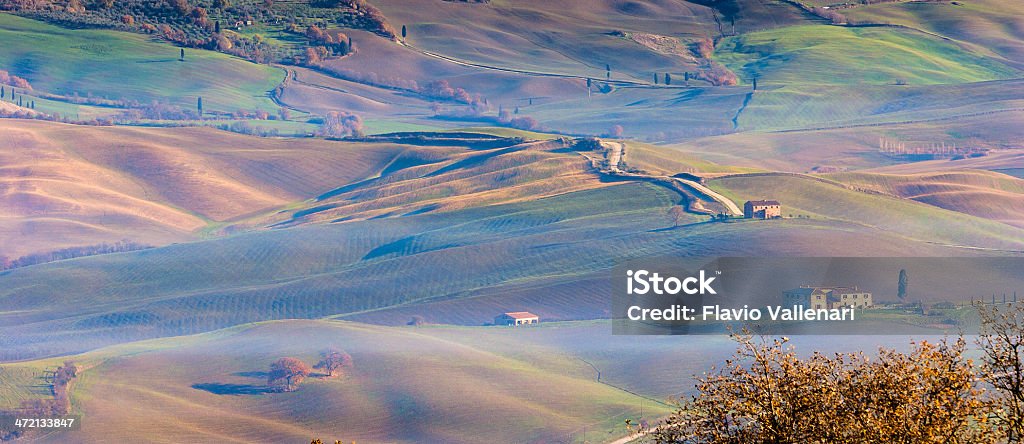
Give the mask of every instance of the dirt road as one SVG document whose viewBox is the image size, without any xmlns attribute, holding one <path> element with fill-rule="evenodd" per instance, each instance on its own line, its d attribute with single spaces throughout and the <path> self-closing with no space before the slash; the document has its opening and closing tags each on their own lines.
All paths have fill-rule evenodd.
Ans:
<svg viewBox="0 0 1024 444">
<path fill-rule="evenodd" d="M 712 198 L 721 204 L 734 216 L 742 216 L 743 212 L 732 200 L 724 196 L 697 182 L 680 178 L 673 178 L 676 180 Z"/>
</svg>

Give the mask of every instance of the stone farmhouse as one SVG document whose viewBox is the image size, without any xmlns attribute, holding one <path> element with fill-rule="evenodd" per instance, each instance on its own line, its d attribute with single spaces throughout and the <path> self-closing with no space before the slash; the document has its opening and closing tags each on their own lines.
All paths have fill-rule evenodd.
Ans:
<svg viewBox="0 0 1024 444">
<path fill-rule="evenodd" d="M 831 309 L 852 307 L 857 308 L 867 308 L 872 306 L 872 294 L 861 290 L 857 287 L 830 287 L 803 286 L 784 292 L 784 299 L 787 305 L 798 305 L 806 309 Z"/>
<path fill-rule="evenodd" d="M 747 201 L 744 205 L 744 217 L 750 219 L 769 219 L 781 217 L 781 206 L 779 202 L 774 200 L 758 200 L 754 201 Z"/>
</svg>

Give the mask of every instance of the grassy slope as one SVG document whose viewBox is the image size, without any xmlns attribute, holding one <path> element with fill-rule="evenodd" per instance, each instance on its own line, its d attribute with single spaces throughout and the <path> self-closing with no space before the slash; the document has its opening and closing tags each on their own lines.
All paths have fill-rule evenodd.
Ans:
<svg viewBox="0 0 1024 444">
<path fill-rule="evenodd" d="M 624 126 L 626 136 L 661 142 L 712 136 L 735 131 L 820 128 L 844 125 L 921 121 L 1024 107 L 1016 81 L 1000 82 L 1019 75 L 1012 62 L 981 48 L 915 30 L 891 27 L 857 28 L 827 26 L 794 13 L 780 3 L 741 2 L 736 24 L 741 34 L 720 41 L 715 57 L 734 69 L 747 83 L 739 87 L 685 89 L 636 87 L 611 89 L 588 97 L 581 81 L 492 71 L 431 58 L 377 37 L 359 35 L 361 53 L 328 62 L 330 69 L 346 69 L 403 83 L 441 79 L 488 98 L 492 108 L 518 109 L 551 130 L 574 134 L 604 134 L 614 125 Z M 602 78 L 605 62 L 611 64 L 614 78 L 651 82 L 652 72 L 673 72 L 678 86 L 682 68 L 694 72 L 695 66 L 673 67 L 646 65 L 654 52 L 638 44 L 631 48 L 615 46 L 633 42 L 605 34 L 611 29 L 622 29 L 669 35 L 688 41 L 702 35 L 718 35 L 710 9 L 691 3 L 663 2 L 658 5 L 601 1 L 580 9 L 554 2 L 492 2 L 488 4 L 443 3 L 420 8 L 383 1 L 380 5 L 395 23 L 410 24 L 409 43 L 466 60 L 506 67 Z M 300 76 L 317 86 L 291 84 L 288 91 L 289 103 L 321 110 L 340 107 L 359 110 L 374 118 L 396 118 L 422 125 L 449 127 L 459 122 L 433 118 L 428 100 L 304 73 Z M 750 77 L 760 76 L 760 92 L 748 98 Z M 906 80 L 910 86 L 893 86 L 897 79 Z M 989 131 L 982 139 L 999 138 Z M 450 104 L 446 107 L 457 112 L 462 107 Z"/>
<path fill-rule="evenodd" d="M 573 434 L 582 442 L 582 427 L 587 427 L 589 440 L 615 438 L 624 434 L 624 420 L 639 415 L 639 398 L 593 381 L 593 370 L 571 355 L 545 346 L 517 346 L 514 329 L 488 333 L 508 340 L 487 345 L 465 343 L 465 335 L 448 336 L 436 329 L 399 329 L 334 322 L 292 321 L 261 324 L 176 340 L 153 341 L 98 351 L 75 358 L 89 367 L 81 377 L 74 394 L 75 408 L 86 416 L 82 430 L 65 436 L 49 435 L 44 442 L 66 440 L 129 440 L 143 435 L 148 442 L 193 442 L 267 440 L 280 442 L 308 440 L 313 437 L 361 442 L 418 442 L 545 441 Z M 334 345 L 351 353 L 356 367 L 345 378 L 309 380 L 293 393 L 258 393 L 266 381 L 262 373 L 273 359 L 293 355 L 314 363 L 318 352 Z M 667 412 L 667 408 L 648 402 L 645 413 L 655 417 Z M 37 363 L 23 363 L 9 368 L 38 367 Z"/>
<path fill-rule="evenodd" d="M 776 175 L 772 176 L 736 176 L 712 180 L 712 187 L 740 202 L 753 199 L 777 199 L 783 204 L 783 215 L 803 215 L 811 217 L 845 221 L 863 226 L 874 232 L 890 232 L 903 237 L 942 244 L 970 246 L 1021 251 L 1024 246 L 1024 231 L 1014 227 L 908 200 L 850 190 L 842 186 L 821 182 L 807 176 Z"/>
<path fill-rule="evenodd" d="M 717 46 L 715 58 L 728 66 L 748 82 L 755 77 L 763 83 L 836 84 L 892 84 L 899 78 L 913 85 L 960 83 L 1011 78 L 1018 75 L 1017 71 L 999 62 L 972 54 L 955 45 L 920 32 L 893 28 L 858 28 L 818 25 L 806 25 L 751 33 L 726 39 Z"/>
<path fill-rule="evenodd" d="M 648 80 L 647 72 L 666 71 L 678 72 L 692 65 L 682 58 L 656 53 L 632 41 L 609 35 L 612 30 L 635 30 L 677 36 L 698 36 L 710 31 L 714 25 L 709 8 L 678 0 L 664 2 L 660 5 L 604 1 L 592 2 L 585 9 L 570 1 L 493 2 L 489 4 L 441 3 L 420 0 L 414 2 L 385 0 L 375 2 L 394 24 L 409 24 L 409 43 L 431 51 L 464 60 L 507 68 L 604 78 L 606 63 L 613 65 L 613 78 Z M 626 14 L 621 8 L 634 6 L 636 10 Z"/>
<path fill-rule="evenodd" d="M 109 127 L 84 127 L 34 121 L 0 120 L 3 167 L 0 171 L 0 205 L 4 213 L 0 220 L 0 254 L 12 257 L 27 253 L 127 239 L 160 245 L 189 238 L 191 233 L 206 226 L 307 198 L 375 173 L 406 147 L 392 145 L 346 144 L 309 139 L 292 141 L 247 137 L 206 128 L 164 129 Z"/>
<path fill-rule="evenodd" d="M 984 156 L 953 161 L 945 160 L 938 160 L 895 165 L 869 170 L 873 172 L 899 175 L 958 171 L 972 169 L 980 169 L 999 172 L 1020 178 L 1020 174 L 1024 169 L 1024 153 L 1019 150 L 1002 150 Z"/>
<path fill-rule="evenodd" d="M 782 171 L 807 172 L 813 168 L 825 166 L 846 169 L 873 168 L 892 164 L 896 161 L 879 152 L 879 138 L 906 143 L 907 147 L 925 147 L 942 144 L 996 149 L 1017 148 L 1024 131 L 1019 123 L 1024 111 L 1007 111 L 966 117 L 893 124 L 859 124 L 839 121 L 836 129 L 777 132 L 750 131 L 683 142 L 670 146 L 688 154 L 721 164 L 761 168 Z M 908 116 L 905 111 L 926 119 L 929 114 L 971 113 L 984 108 L 1003 108 L 1015 106 L 1014 101 L 1002 102 L 986 100 L 1002 92 L 1013 91 L 1012 85 L 994 84 L 990 86 L 956 87 L 941 94 L 935 91 L 918 91 L 919 94 L 892 97 L 892 115 L 876 115 L 876 119 L 901 119 Z M 798 100 L 787 100 L 789 105 L 769 106 L 773 92 L 759 92 L 744 115 L 758 114 L 750 119 L 765 117 L 776 123 L 789 117 L 802 119 L 804 124 L 813 124 L 811 115 L 818 111 L 841 113 L 845 111 L 828 106 L 829 102 L 814 100 L 797 106 Z M 1011 166 L 1015 163 L 996 151 L 987 158 L 975 159 L 969 162 L 984 162 L 985 166 L 973 168 L 998 169 L 1001 162 Z M 846 117 L 870 112 L 867 100 L 848 104 Z M 942 160 L 925 164 L 943 170 L 966 165 L 963 161 Z M 785 113 L 795 109 L 807 114 L 805 119 L 794 114 Z M 876 104 L 876 109 L 887 108 Z"/>
<path fill-rule="evenodd" d="M 1024 67 L 1024 5 L 1014 0 L 975 0 L 967 2 L 904 2 L 893 4 L 880 4 L 855 8 L 842 13 L 859 22 L 894 24 L 920 29 L 950 38 L 975 51 L 1003 59 L 1008 63 L 1018 67 Z"/>
<path fill-rule="evenodd" d="M 1024 181 L 1001 173 L 986 171 L 966 170 L 960 172 L 902 175 L 862 173 L 846 173 L 830 175 L 828 177 L 861 189 L 871 190 L 934 205 L 939 207 L 1017 226 L 1024 226 Z"/>
<path fill-rule="evenodd" d="M 612 65 L 612 78 L 649 81 L 653 72 L 680 72 L 694 69 L 693 60 L 651 50 L 633 41 L 610 35 L 612 31 L 634 31 L 679 38 L 688 43 L 708 35 L 717 36 L 720 32 L 713 14 L 725 21 L 721 13 L 695 2 L 672 0 L 657 2 L 626 2 L 607 0 L 589 2 L 585 8 L 569 0 L 543 1 L 493 1 L 486 4 L 445 3 L 380 0 L 375 2 L 395 24 L 409 24 L 409 43 L 434 52 L 473 62 L 509 68 L 604 78 L 606 64 Z M 739 32 L 805 23 L 808 17 L 786 3 L 740 0 L 731 3 L 739 7 L 734 21 Z"/>
<path fill-rule="evenodd" d="M 253 440 L 298 441 L 315 437 L 361 442 L 413 442 L 552 441 L 583 442 L 583 427 L 590 442 L 605 442 L 622 435 L 625 418 L 654 419 L 668 412 L 660 401 L 692 389 L 692 378 L 728 356 L 735 345 L 722 336 L 655 337 L 613 336 L 606 322 L 547 323 L 524 329 L 437 326 L 392 328 L 326 321 L 283 321 L 246 325 L 201 335 L 137 342 L 94 351 L 72 358 L 84 368 L 72 397 L 76 412 L 84 414 L 83 430 L 66 435 L 51 435 L 43 442 L 114 440 L 145 438 L 148 442 L 227 442 Z M 310 379 L 293 393 L 262 393 L 266 364 L 281 356 L 295 356 L 314 363 L 318 352 L 327 347 L 342 347 L 354 357 L 355 368 L 343 379 Z M 875 346 L 906 347 L 905 337 L 876 336 L 824 345 L 815 337 L 793 337 L 798 350 L 871 351 Z M 2 365 L 0 375 L 25 374 L 21 379 L 0 379 L 0 400 L 36 383 L 41 369 L 53 369 L 61 360 L 51 359 Z M 601 370 L 601 381 L 645 395 L 645 400 L 594 381 L 595 368 Z M 0 401 L 0 408 L 13 405 Z"/>
<path fill-rule="evenodd" d="M 261 109 L 274 113 L 278 108 L 267 95 L 285 76 L 280 69 L 250 63 L 221 53 L 194 49 L 186 49 L 186 62 L 178 62 L 179 48 L 163 43 L 158 43 L 143 35 L 113 31 L 68 29 L 6 14 L 0 15 L 0 67 L 29 80 L 36 89 L 56 94 L 136 100 L 140 102 L 167 101 L 181 107 L 194 108 L 197 96 L 203 96 L 206 111 L 227 111 Z"/>
<path fill-rule="evenodd" d="M 755 93 L 738 119 L 739 129 L 757 131 L 826 128 L 855 125 L 918 122 L 945 119 L 1024 108 L 1024 97 L 1020 91 L 1021 80 L 1008 80 L 954 85 L 900 86 L 884 85 L 791 85 L 764 88 Z M 999 139 L 1001 134 L 984 134 L 983 139 Z M 1007 117 L 997 114 L 991 118 L 996 121 Z M 954 121 L 945 124 L 957 125 Z"/>
<path fill-rule="evenodd" d="M 0 315 L 6 359 L 62 353 L 141 338 L 199 332 L 257 320 L 349 314 L 374 323 L 403 324 L 411 314 L 422 314 L 432 321 L 476 325 L 489 321 L 494 311 L 527 305 L 549 319 L 601 318 L 607 308 L 606 271 L 624 259 L 665 255 L 750 255 L 770 251 L 779 255 L 940 255 L 971 251 L 946 249 L 922 241 L 970 243 L 981 247 L 1019 245 L 1019 230 L 912 202 L 885 200 L 840 189 L 820 190 L 810 183 L 811 194 L 824 193 L 823 209 L 798 202 L 794 196 L 779 196 L 789 207 L 802 205 L 818 213 L 841 212 L 862 204 L 890 219 L 899 217 L 902 228 L 891 234 L 868 225 L 893 223 L 879 216 L 836 220 L 791 220 L 768 223 L 699 223 L 668 230 L 666 211 L 680 196 L 651 184 L 618 185 L 525 202 L 393 218 L 270 231 L 134 253 L 93 257 L 15 270 L 0 275 L 0 302 L 15 312 Z M 759 190 L 790 182 L 758 182 Z M 937 227 L 935 220 L 949 221 Z"/>
</svg>

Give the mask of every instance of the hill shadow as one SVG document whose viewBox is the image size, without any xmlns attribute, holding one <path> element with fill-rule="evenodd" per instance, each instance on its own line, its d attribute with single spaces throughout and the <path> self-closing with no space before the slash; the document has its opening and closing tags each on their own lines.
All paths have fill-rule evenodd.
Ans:
<svg viewBox="0 0 1024 444">
<path fill-rule="evenodd" d="M 209 392 L 218 395 L 260 395 L 275 392 L 273 388 L 261 385 L 243 384 L 206 383 L 205 383 L 192 384 L 192 388 Z"/>
</svg>

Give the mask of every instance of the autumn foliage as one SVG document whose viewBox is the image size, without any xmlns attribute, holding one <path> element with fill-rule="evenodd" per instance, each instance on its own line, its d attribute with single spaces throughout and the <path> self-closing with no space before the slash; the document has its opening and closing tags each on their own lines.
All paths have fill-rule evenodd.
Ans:
<svg viewBox="0 0 1024 444">
<path fill-rule="evenodd" d="M 28 90 L 32 90 L 31 84 L 25 79 L 17 76 L 11 75 L 8 71 L 0 70 L 0 84 L 4 84 Z"/>
<path fill-rule="evenodd" d="M 714 43 L 712 39 L 707 37 L 700 40 L 696 43 L 696 51 L 698 56 L 703 59 L 710 59 L 714 51 Z"/>
<path fill-rule="evenodd" d="M 298 386 L 312 371 L 309 365 L 297 358 L 291 357 L 285 357 L 279 359 L 270 365 L 270 370 L 268 374 L 268 385 L 273 386 L 280 386 L 285 391 L 294 391 Z"/>
<path fill-rule="evenodd" d="M 326 114 L 323 123 L 317 134 L 324 137 L 333 137 L 338 138 L 351 136 L 360 138 L 363 134 L 363 122 L 361 117 L 357 115 L 343 111 L 331 111 Z"/>
<path fill-rule="evenodd" d="M 776 443 L 966 443 L 995 442 L 997 434 L 988 426 L 989 406 L 977 381 L 973 363 L 964 356 L 965 340 L 915 343 L 908 354 L 882 348 L 875 358 L 860 353 L 828 355 L 817 353 L 801 359 L 787 343 L 789 339 L 758 339 L 746 334 L 732 335 L 739 345 L 736 354 L 721 367 L 697 378 L 697 394 L 679 404 L 679 409 L 661 425 L 653 428 L 650 436 L 657 442 Z"/>
</svg>

